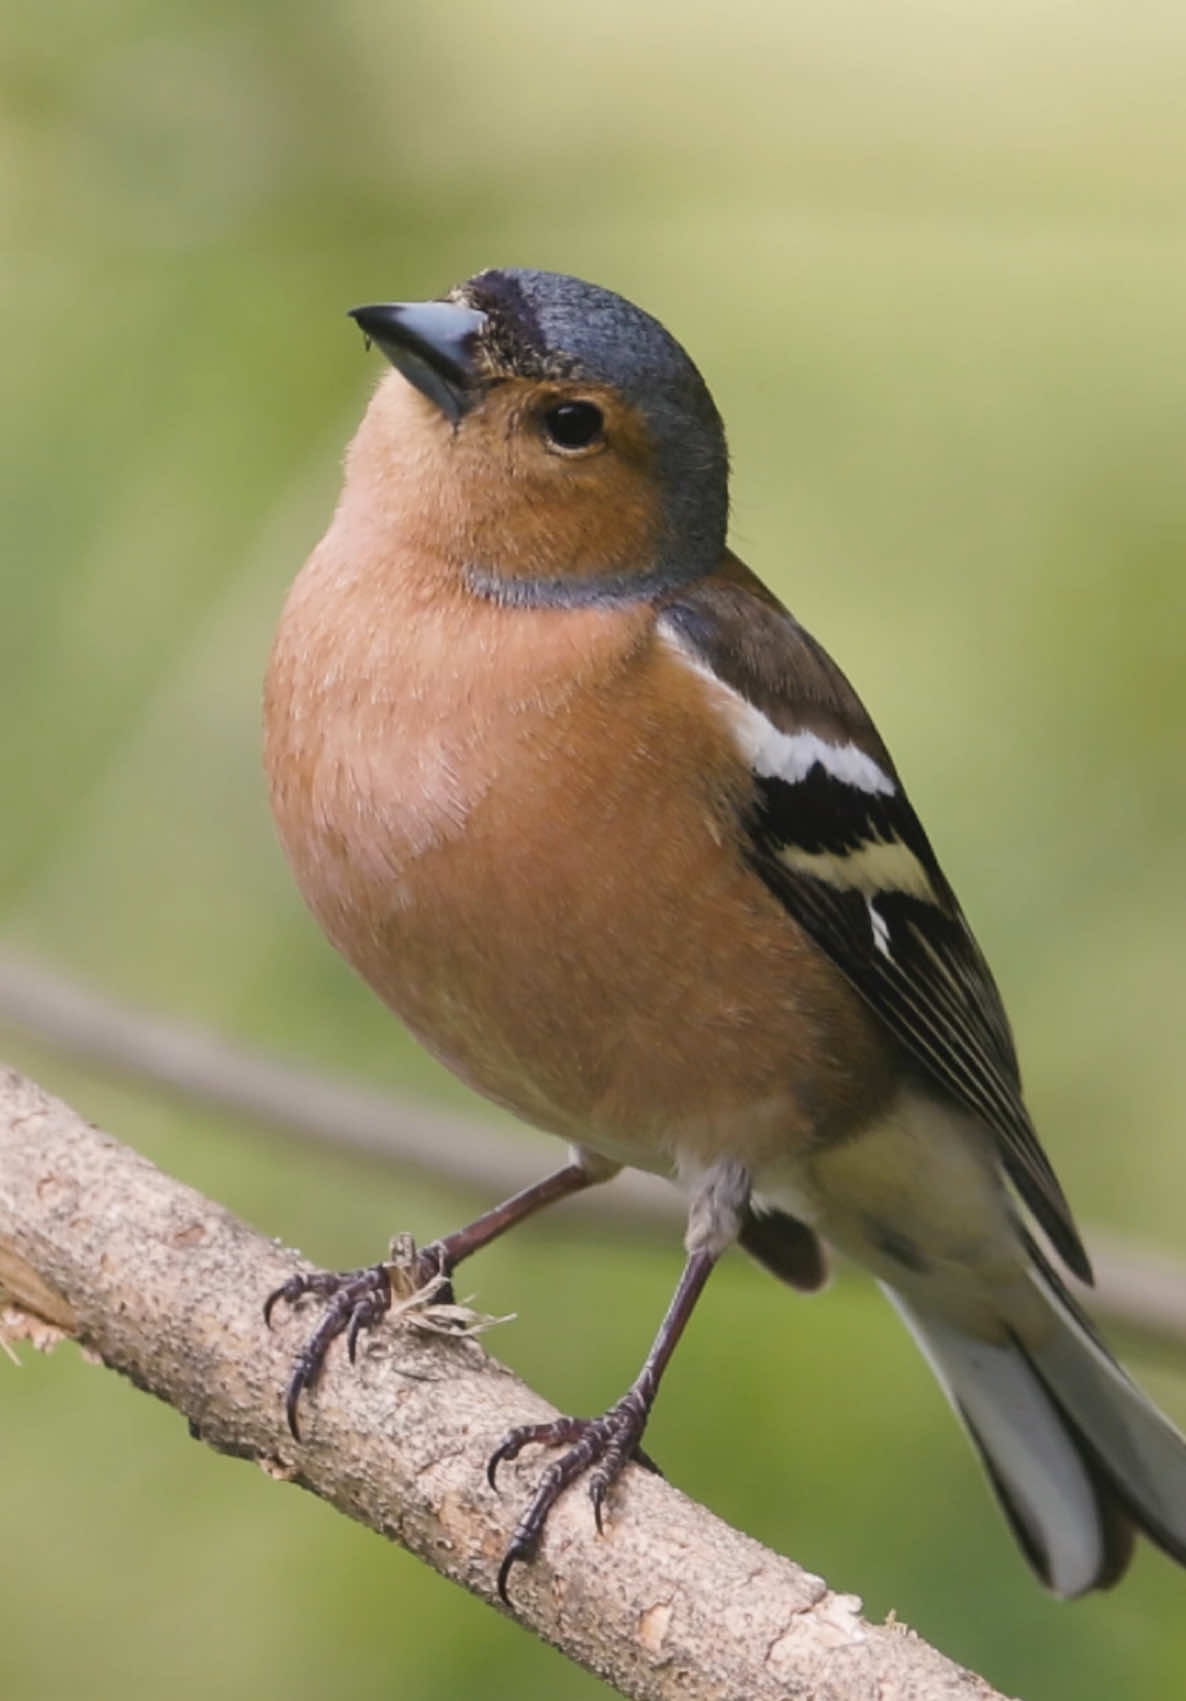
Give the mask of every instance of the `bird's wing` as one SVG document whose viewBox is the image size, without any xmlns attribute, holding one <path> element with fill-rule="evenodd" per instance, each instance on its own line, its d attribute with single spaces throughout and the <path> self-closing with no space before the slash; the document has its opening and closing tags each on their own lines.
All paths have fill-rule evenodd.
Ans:
<svg viewBox="0 0 1186 1701">
<path fill-rule="evenodd" d="M 744 825 L 748 855 L 766 885 L 869 1004 L 926 1078 L 992 1129 L 1016 1189 L 1072 1271 L 1089 1282 L 1090 1266 L 1061 1188 L 1024 1109 L 1013 1039 L 995 982 L 875 728 L 845 676 L 825 652 L 746 568 L 729 557 L 718 574 L 684 588 L 663 605 L 658 632 L 685 662 L 714 684 L 755 780 L 755 803 Z"/>
</svg>

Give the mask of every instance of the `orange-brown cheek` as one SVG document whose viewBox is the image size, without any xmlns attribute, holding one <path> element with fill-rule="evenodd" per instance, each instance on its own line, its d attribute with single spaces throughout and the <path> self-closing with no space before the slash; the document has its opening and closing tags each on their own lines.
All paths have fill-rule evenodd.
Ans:
<svg viewBox="0 0 1186 1701">
<path fill-rule="evenodd" d="M 648 570 L 654 563 L 660 529 L 660 503 L 643 424 L 625 410 L 606 401 L 613 446 L 586 458 L 567 458 L 547 452 L 530 422 L 539 394 L 502 392 L 455 430 L 424 397 L 393 372 L 379 387 L 347 458 L 348 476 L 340 520 L 348 508 L 365 534 L 388 537 L 400 556 L 420 549 L 458 574 L 472 567 L 513 577 L 589 576 Z"/>
<path fill-rule="evenodd" d="M 522 464 L 527 457 L 513 457 L 497 477 L 493 469 L 476 472 L 470 487 L 474 563 L 513 576 L 583 575 L 646 569 L 652 562 L 661 526 L 658 496 L 643 470 L 609 451 L 586 460 L 566 462 L 539 454 L 536 464 Z"/>
</svg>

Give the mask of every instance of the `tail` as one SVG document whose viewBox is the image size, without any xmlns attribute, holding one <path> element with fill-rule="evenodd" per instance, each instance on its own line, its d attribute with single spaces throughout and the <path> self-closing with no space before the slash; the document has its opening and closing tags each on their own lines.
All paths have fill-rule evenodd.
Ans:
<svg viewBox="0 0 1186 1701">
<path fill-rule="evenodd" d="M 886 1287 L 976 1445 L 991 1482 L 1021 1546 L 1040 1578 L 1056 1595 L 1071 1597 L 1116 1583 L 1128 1565 L 1135 1529 L 1143 1532 L 1174 1559 L 1186 1565 L 1186 1440 L 1125 1375 L 1043 1258 L 1036 1254 L 1031 1277 L 1050 1314 L 1037 1345 L 1026 1345 L 1011 1332 L 1003 1342 L 984 1342 Z"/>
</svg>

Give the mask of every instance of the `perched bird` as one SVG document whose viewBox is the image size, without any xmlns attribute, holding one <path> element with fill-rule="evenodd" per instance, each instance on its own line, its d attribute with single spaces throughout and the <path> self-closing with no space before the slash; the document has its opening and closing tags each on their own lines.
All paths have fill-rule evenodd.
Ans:
<svg viewBox="0 0 1186 1701">
<path fill-rule="evenodd" d="M 874 1274 L 910 1328 L 971 1435 L 1025 1554 L 1048 1587 L 1066 1597 L 1115 1582 L 1129 1561 L 1134 1527 L 1186 1563 L 1186 1442 L 1121 1371 L 1061 1283 L 1055 1260 L 1090 1281 L 1089 1259 L 1024 1106 L 1011 1032 L 990 972 L 869 716 L 838 666 L 726 546 L 727 456 L 721 420 L 698 369 L 658 321 L 614 294 L 570 277 L 513 268 L 483 272 L 435 302 L 359 307 L 352 317 L 391 363 L 347 455 L 343 493 L 329 529 L 290 591 L 266 683 L 266 761 L 278 830 L 304 896 L 333 943 L 431 1051 L 481 1094 L 571 1143 L 566 1166 L 420 1254 L 419 1274 L 447 1277 L 460 1260 L 542 1206 L 631 1166 L 673 1178 L 689 1196 L 685 1270 L 640 1375 L 602 1417 L 518 1428 L 500 1444 L 488 1470 L 533 1442 L 564 1447 L 515 1530 L 498 1578 L 534 1555 L 551 1504 L 583 1472 L 596 1510 L 639 1442 L 663 1371 L 715 1262 L 734 1241 L 796 1288 L 819 1286 L 826 1239 Z M 391 1304 L 390 1265 L 291 1279 L 268 1303 L 312 1292 L 329 1302 L 287 1388 L 289 1423 L 336 1334 L 354 1341 Z"/>
</svg>

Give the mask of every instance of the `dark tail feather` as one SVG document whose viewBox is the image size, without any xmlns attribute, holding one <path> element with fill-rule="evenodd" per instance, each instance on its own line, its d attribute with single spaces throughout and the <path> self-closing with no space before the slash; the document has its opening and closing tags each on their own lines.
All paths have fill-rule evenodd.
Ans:
<svg viewBox="0 0 1186 1701">
<path fill-rule="evenodd" d="M 814 1231 L 804 1223 L 778 1208 L 756 1200 L 747 1210 L 739 1235 L 739 1241 L 744 1250 L 776 1277 L 799 1291 L 810 1292 L 820 1288 L 827 1278 L 827 1265 L 824 1250 Z"/>
</svg>

